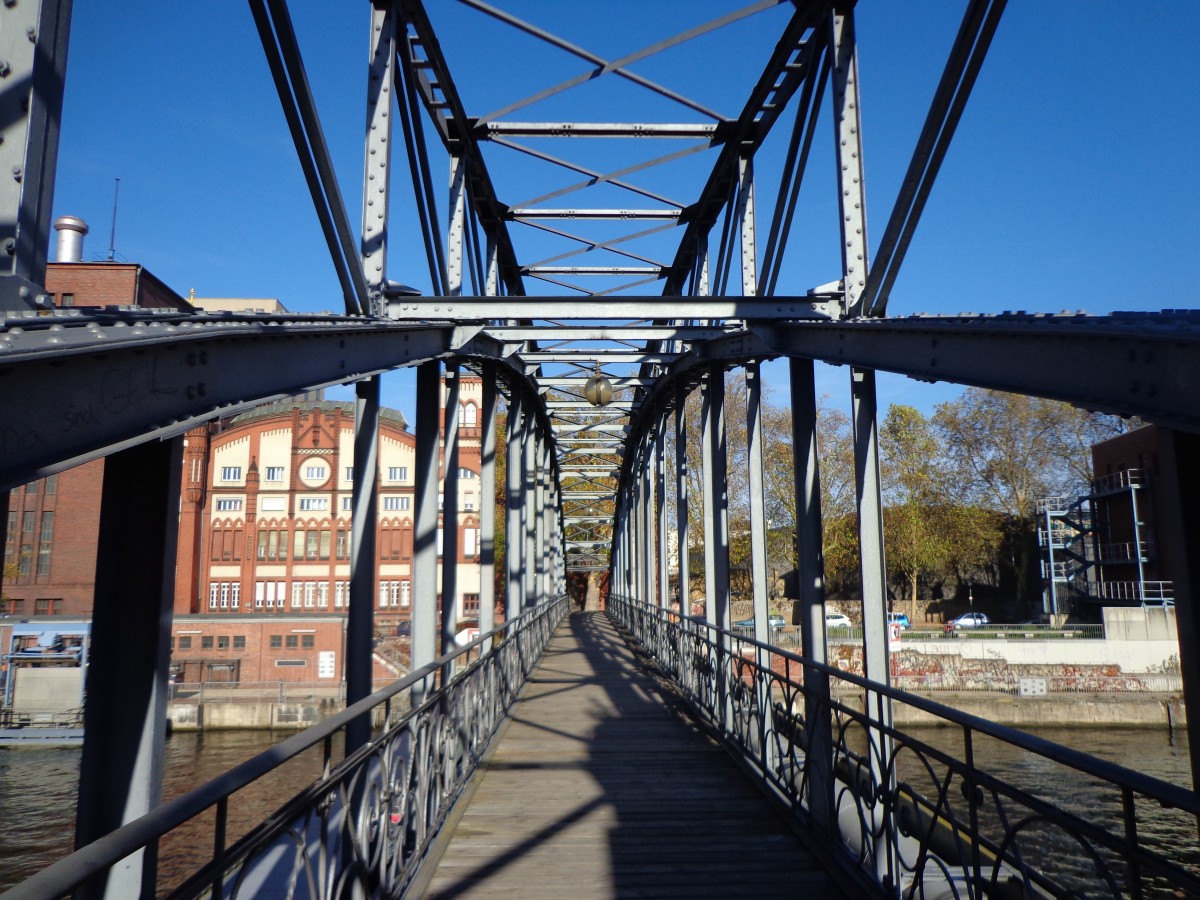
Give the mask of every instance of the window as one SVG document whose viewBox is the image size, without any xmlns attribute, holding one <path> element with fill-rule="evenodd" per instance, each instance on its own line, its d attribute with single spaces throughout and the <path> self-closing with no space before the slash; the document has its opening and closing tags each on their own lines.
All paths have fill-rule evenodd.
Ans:
<svg viewBox="0 0 1200 900">
<path fill-rule="evenodd" d="M 51 615 L 61 615 L 63 611 L 63 599 L 51 599 Z"/>
<path fill-rule="evenodd" d="M 278 667 L 300 666 L 302 667 L 307 665 L 307 661 L 302 659 L 300 660 L 276 660 L 274 664 Z"/>
<path fill-rule="evenodd" d="M 9 602 L 11 606 L 12 615 L 13 615 L 19 618 L 25 615 L 25 599 L 11 599 Z"/>
<path fill-rule="evenodd" d="M 183 635 L 178 638 L 178 646 L 180 650 L 190 650 L 192 647 L 192 639 L 191 635 Z"/>
<path fill-rule="evenodd" d="M 265 495 L 259 498 L 258 508 L 260 512 L 285 512 L 287 507 L 287 498 L 282 495 Z"/>
<path fill-rule="evenodd" d="M 27 496 L 34 496 L 38 493 L 39 487 L 39 482 L 35 480 L 26 484 L 26 490 Z"/>
<path fill-rule="evenodd" d="M 462 555 L 466 558 L 472 558 L 478 556 L 479 550 L 479 529 L 474 527 L 465 527 L 462 532 Z"/>
<path fill-rule="evenodd" d="M 38 551 L 37 575 L 46 576 L 50 574 L 51 553 L 53 545 L 54 511 L 42 511 Z"/>
<path fill-rule="evenodd" d="M 479 612 L 479 593 L 464 593 L 462 597 L 462 608 L 464 616 L 477 616 Z"/>
<path fill-rule="evenodd" d="M 221 476 L 220 480 L 224 482 L 233 482 L 240 481 L 242 476 L 242 470 L 240 466 L 224 466 L 221 470 Z"/>
<path fill-rule="evenodd" d="M 337 532 L 336 557 L 338 560 L 347 559 L 349 555 L 350 535 L 348 531 L 340 527 Z"/>
<path fill-rule="evenodd" d="M 233 649 L 245 649 L 246 645 L 246 640 L 245 636 L 233 636 Z"/>
<path fill-rule="evenodd" d="M 216 499 L 216 511 L 238 511 L 242 510 L 243 504 L 243 499 L 232 499 L 227 498 L 225 499 Z"/>
<path fill-rule="evenodd" d="M 309 497 L 300 499 L 299 508 L 302 511 L 321 511 L 328 510 L 329 506 L 329 501 L 327 497 Z"/>
<path fill-rule="evenodd" d="M 265 481 L 270 482 L 282 482 L 284 479 L 284 467 L 280 466 L 268 466 L 265 470 Z"/>
<path fill-rule="evenodd" d="M 229 599 L 229 588 L 230 586 L 228 582 L 223 582 L 220 586 L 220 608 L 227 608 Z"/>
<path fill-rule="evenodd" d="M 281 649 L 283 645 L 282 635 L 270 635 L 269 640 L 269 647 L 273 649 Z"/>
<path fill-rule="evenodd" d="M 301 582 L 292 582 L 291 603 L 292 608 L 300 608 L 303 596 L 303 586 Z"/>
<path fill-rule="evenodd" d="M 316 586 L 315 582 L 304 582 L 304 606 L 311 609 L 314 605 L 316 590 Z"/>
<path fill-rule="evenodd" d="M 322 464 L 310 465 L 305 467 L 304 474 L 305 479 L 320 481 L 324 480 L 327 476 L 326 467 Z"/>
<path fill-rule="evenodd" d="M 37 599 L 35 602 L 35 615 L 44 616 L 49 615 L 50 603 L 48 599 Z"/>
<path fill-rule="evenodd" d="M 344 481 L 354 481 L 354 471 L 352 466 L 346 466 L 344 469 Z"/>
<path fill-rule="evenodd" d="M 301 635 L 301 648 L 314 648 L 315 644 L 315 636 L 310 634 Z"/>
<path fill-rule="evenodd" d="M 347 596 L 347 583 L 340 581 L 335 584 L 335 591 L 334 604 L 335 608 L 341 608 L 345 605 Z"/>
<path fill-rule="evenodd" d="M 321 582 L 317 583 L 317 606 L 321 608 L 326 608 L 328 604 L 329 586 L 328 582 Z"/>
<path fill-rule="evenodd" d="M 46 496 L 56 495 L 57 474 L 56 474 L 45 477 L 44 482 L 45 487 L 44 489 Z"/>
<path fill-rule="evenodd" d="M 399 496 L 385 496 L 383 499 L 383 508 L 388 511 L 399 510 L 401 509 L 401 500 L 407 499 Z"/>
<path fill-rule="evenodd" d="M 298 647 L 298 635 L 292 634 L 286 636 L 286 647 L 290 649 L 294 649 Z"/>
<path fill-rule="evenodd" d="M 411 497 L 407 496 L 402 496 L 398 499 L 400 500 L 399 509 L 402 511 L 406 511 L 410 510 L 411 504 Z"/>
<path fill-rule="evenodd" d="M 407 580 L 401 582 L 400 603 L 402 608 L 407 608 L 410 606 L 411 596 L 411 582 Z"/>
<path fill-rule="evenodd" d="M 232 609 L 238 609 L 240 605 L 240 582 L 233 582 L 231 585 L 231 591 L 230 604 Z"/>
<path fill-rule="evenodd" d="M 229 649 L 230 644 L 230 640 L 229 636 L 217 636 L 217 649 Z"/>
<path fill-rule="evenodd" d="M 387 481 L 408 481 L 408 466 L 390 466 L 388 469 Z"/>
<path fill-rule="evenodd" d="M 201 649 L 212 649 L 214 645 L 214 640 L 213 636 L 202 636 L 201 641 Z"/>
<path fill-rule="evenodd" d="M 287 530 L 265 530 L 259 532 L 257 538 L 257 559 L 262 560 L 286 559 L 288 536 Z"/>
<path fill-rule="evenodd" d="M 460 479 L 475 479 L 479 477 L 477 473 L 470 469 L 461 466 L 458 470 L 458 475 Z"/>
<path fill-rule="evenodd" d="M 75 305 L 75 297 L 73 292 L 63 292 L 60 297 L 60 306 L 65 307 L 71 307 Z"/>
<path fill-rule="evenodd" d="M 341 507 L 343 511 L 352 511 L 353 497 L 351 496 L 343 496 L 342 499 Z"/>
<path fill-rule="evenodd" d="M 476 427 L 478 424 L 478 407 L 473 403 L 460 404 L 460 424 L 465 427 Z"/>
</svg>

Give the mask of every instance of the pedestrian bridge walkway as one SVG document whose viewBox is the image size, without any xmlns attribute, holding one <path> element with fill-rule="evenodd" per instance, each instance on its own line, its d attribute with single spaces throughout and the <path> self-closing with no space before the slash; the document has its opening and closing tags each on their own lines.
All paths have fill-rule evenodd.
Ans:
<svg viewBox="0 0 1200 900">
<path fill-rule="evenodd" d="M 431 878 L 427 897 L 597 897 L 726 895 L 840 897 L 845 895 L 767 799 L 685 709 L 684 702 L 649 673 L 603 613 L 575 613 L 562 622 L 492 752 L 475 776 L 468 801 L 447 828 L 448 844 Z"/>
</svg>

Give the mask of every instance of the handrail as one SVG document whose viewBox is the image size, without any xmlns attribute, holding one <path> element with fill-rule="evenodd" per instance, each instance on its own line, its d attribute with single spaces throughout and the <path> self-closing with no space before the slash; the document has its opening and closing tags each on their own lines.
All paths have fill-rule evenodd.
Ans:
<svg viewBox="0 0 1200 900">
<path fill-rule="evenodd" d="M 451 694 L 501 655 L 516 653 L 519 658 L 509 661 L 508 671 L 521 677 L 492 679 L 489 685 L 502 693 L 502 707 L 486 734 L 469 749 L 472 760 L 455 781 L 454 789 L 440 795 L 451 800 L 474 768 L 475 762 L 541 653 L 551 633 L 567 610 L 568 598 L 564 595 L 533 609 L 445 655 L 301 733 L 290 737 L 203 785 L 159 807 L 60 860 L 3 894 L 3 900 L 30 900 L 62 896 L 196 816 L 225 803 L 234 794 L 291 759 L 320 744 L 325 744 L 326 773 L 309 787 L 319 798 L 336 803 L 330 793 L 356 777 L 356 769 L 390 749 L 398 733 L 411 723 L 445 711 Z M 496 639 L 493 648 L 403 716 L 393 719 L 393 701 L 400 695 L 421 683 L 436 678 L 440 670 L 479 649 L 488 639 Z M 361 716 L 368 715 L 383 706 L 385 723 L 381 734 L 331 768 L 332 738 Z M 231 848 L 218 848 L 218 862 L 224 864 L 224 871 L 204 872 L 204 886 L 194 878 L 179 890 L 194 884 L 197 894 L 223 881 L 228 868 L 246 860 L 255 847 L 248 844 L 253 839 L 260 845 L 272 836 L 259 828 Z M 422 833 L 423 842 L 410 856 L 413 866 L 395 868 L 406 884 L 436 831 L 435 827 Z M 342 884 L 363 878 L 363 872 L 329 873 Z M 538 640 L 530 647 L 522 646 L 523 637 L 536 629 Z M 328 861 L 334 869 L 347 862 L 334 853 Z M 478 711 L 474 703 L 458 704 L 466 714 Z M 456 722 L 460 732 L 467 732 L 471 723 Z M 285 827 L 286 822 L 275 822 L 275 832 Z M 441 811 L 442 820 L 449 807 L 449 802 Z M 239 884 L 246 874 L 243 870 L 237 878 Z M 412 764 L 404 770 L 412 776 Z M 351 811 L 343 810 L 347 822 Z"/>
<path fill-rule="evenodd" d="M 831 858 L 845 864 L 852 874 L 891 894 L 975 896 L 1139 896 L 1152 883 L 1187 896 L 1200 895 L 1200 875 L 1162 853 L 1154 831 L 1138 821 L 1150 811 L 1169 820 L 1168 831 L 1193 834 L 1200 814 L 1200 800 L 1189 790 L 834 667 L 807 660 L 794 652 L 627 598 L 609 596 L 609 614 L 650 653 L 696 711 L 803 825 L 812 827 L 818 840 L 830 840 Z M 1123 812 L 1124 819 L 1109 826 L 1089 813 L 1064 812 L 1057 799 L 1020 786 L 976 766 L 975 751 L 990 739 L 1076 772 L 1101 803 Z M 892 725 L 892 705 L 909 706 L 950 731 L 907 733 Z M 959 735 L 958 750 L 933 734 Z"/>
</svg>

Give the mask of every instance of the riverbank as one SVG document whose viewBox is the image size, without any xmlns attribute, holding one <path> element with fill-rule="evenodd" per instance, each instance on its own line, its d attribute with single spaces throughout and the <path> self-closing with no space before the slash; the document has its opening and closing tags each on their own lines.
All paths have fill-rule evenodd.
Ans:
<svg viewBox="0 0 1200 900">
<path fill-rule="evenodd" d="M 1024 729 L 1049 728 L 1091 728 L 1102 727 L 1175 729 L 1187 726 L 1186 708 L 1182 697 L 1174 694 L 1147 693 L 1117 693 L 1107 694 L 1063 693 L 1037 697 L 1021 697 L 1001 692 L 921 692 L 920 696 L 998 724 Z M 942 720 L 913 707 L 896 703 L 893 712 L 895 724 L 900 727 L 945 724 Z"/>
</svg>

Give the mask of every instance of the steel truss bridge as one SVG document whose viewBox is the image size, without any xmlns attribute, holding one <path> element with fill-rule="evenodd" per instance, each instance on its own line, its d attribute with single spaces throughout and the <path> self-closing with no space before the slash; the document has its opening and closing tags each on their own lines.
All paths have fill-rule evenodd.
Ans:
<svg viewBox="0 0 1200 900">
<path fill-rule="evenodd" d="M 1191 586 L 1200 534 L 1186 511 L 1200 495 L 1194 459 L 1200 458 L 1200 316 L 1193 310 L 1140 314 L 888 315 L 889 295 L 1004 8 L 1003 0 L 970 0 L 879 243 L 868 244 L 853 2 L 757 0 L 618 58 L 607 58 L 481 0 L 462 0 L 474 31 L 438 30 L 439 9 L 416 0 L 373 0 L 370 10 L 362 229 L 349 219 L 285 0 L 248 0 L 340 286 L 343 315 L 259 315 L 53 308 L 44 288 L 71 0 L 5 3 L 0 40 L 5 68 L 0 229 L 10 266 L 0 283 L 0 381 L 6 415 L 0 430 L 2 489 L 101 456 L 107 457 L 80 795 L 77 854 L 27 883 L 21 896 L 53 896 L 91 878 L 81 896 L 153 894 L 157 836 L 209 804 L 219 809 L 213 860 L 184 892 L 236 891 L 230 879 L 254 854 L 223 845 L 225 786 L 157 810 L 182 433 L 198 424 L 321 385 L 355 384 L 357 417 L 347 677 L 351 709 L 288 748 L 323 744 L 338 797 L 314 787 L 302 808 L 342 812 L 296 831 L 331 844 L 328 828 L 353 832 L 308 884 L 313 895 L 398 894 L 409 886 L 459 790 L 562 616 L 569 571 L 609 572 L 612 613 L 669 671 L 722 738 L 737 746 L 819 840 L 843 841 L 829 818 L 848 796 L 862 826 L 857 854 L 835 854 L 879 893 L 896 894 L 900 835 L 919 844 L 920 865 L 907 869 L 910 887 L 935 869 L 974 872 L 961 895 L 998 892 L 998 880 L 978 879 L 983 857 L 1032 895 L 1058 895 L 1062 887 L 1001 840 L 987 844 L 975 816 L 952 817 L 945 785 L 932 801 L 899 787 L 891 755 L 909 740 L 891 727 L 886 612 L 875 372 L 1038 395 L 1166 426 L 1162 466 L 1178 485 L 1172 521 L 1161 531 L 1180 561 L 1177 608 L 1187 700 L 1200 709 L 1200 668 Z M 377 425 L 381 374 L 408 365 L 417 370 L 413 676 L 370 697 Z M 838 703 L 826 654 L 814 362 L 847 366 L 852 398 L 868 714 Z M 481 640 L 458 676 L 449 608 L 438 622 L 437 495 L 457 496 L 457 424 L 446 420 L 444 478 L 439 479 L 439 383 L 467 369 L 484 376 Z M 790 365 L 802 637 L 799 655 L 769 650 L 761 421 L 762 363 L 782 357 Z M 754 637 L 732 635 L 730 609 L 725 384 L 731 370 L 745 370 L 752 546 Z M 1193 793 L 1081 761 L 1111 778 L 1126 803 L 1126 831 L 1117 850 L 1078 822 L 1066 824 L 1084 861 L 1122 857 L 1106 885 L 1138 895 L 1146 872 L 1197 889 L 1137 841 L 1134 797 L 1199 812 Z M 726 44 L 747 85 L 742 106 L 726 113 L 710 109 L 702 65 L 677 71 L 697 78 L 687 95 L 646 74 L 661 59 L 699 45 L 700 60 L 744 24 L 776 34 L 771 52 L 754 59 Z M 574 73 L 489 110 L 481 86 L 456 78 L 454 53 L 519 39 L 531 55 L 519 83 L 539 73 L 537 50 L 571 61 Z M 818 223 L 797 200 L 815 147 L 828 140 L 837 175 L 837 215 Z M 801 285 L 787 266 L 801 225 L 836 235 L 841 253 L 819 263 L 824 275 Z M 705 546 L 706 611 L 702 622 L 682 620 L 669 609 L 688 609 L 689 554 L 666 552 L 672 529 L 679 547 Z M 395 248 L 425 247 L 432 295 L 402 285 Z M 620 88 L 619 121 L 595 121 L 589 88 Z M 506 505 L 495 506 L 497 417 L 505 410 Z M 495 631 L 492 571 L 502 567 L 508 626 Z M 963 763 L 964 797 L 997 789 L 987 776 Z M 380 770 L 413 788 L 389 814 Z M 417 225 L 396 221 L 393 199 L 408 191 Z M 755 164 L 774 140 L 783 159 L 767 178 Z M 868 749 L 853 751 L 838 722 L 858 722 Z M 274 764 L 260 759 L 228 776 L 240 784 Z M 373 828 L 390 816 L 402 839 L 384 842 Z M 688 510 L 703 506 L 704 535 L 690 535 Z M 346 760 L 334 766 L 331 735 L 345 732 Z M 453 778 L 431 760 L 457 747 Z M 692 391 L 703 399 L 697 422 L 681 413 Z M 499 515 L 509 539 L 502 559 L 493 552 Z M 1191 751 L 1200 764 L 1200 716 L 1191 717 Z M 688 458 L 688 431 L 699 429 L 702 459 Z M 703 497 L 688 496 L 688 471 L 699 473 Z M 938 709 L 959 728 L 987 728 Z M 128 528 L 145 537 L 132 547 L 118 538 Z M 122 487 L 136 478 L 147 487 L 134 497 Z M 443 541 L 459 541 L 450 516 Z"/>
</svg>

